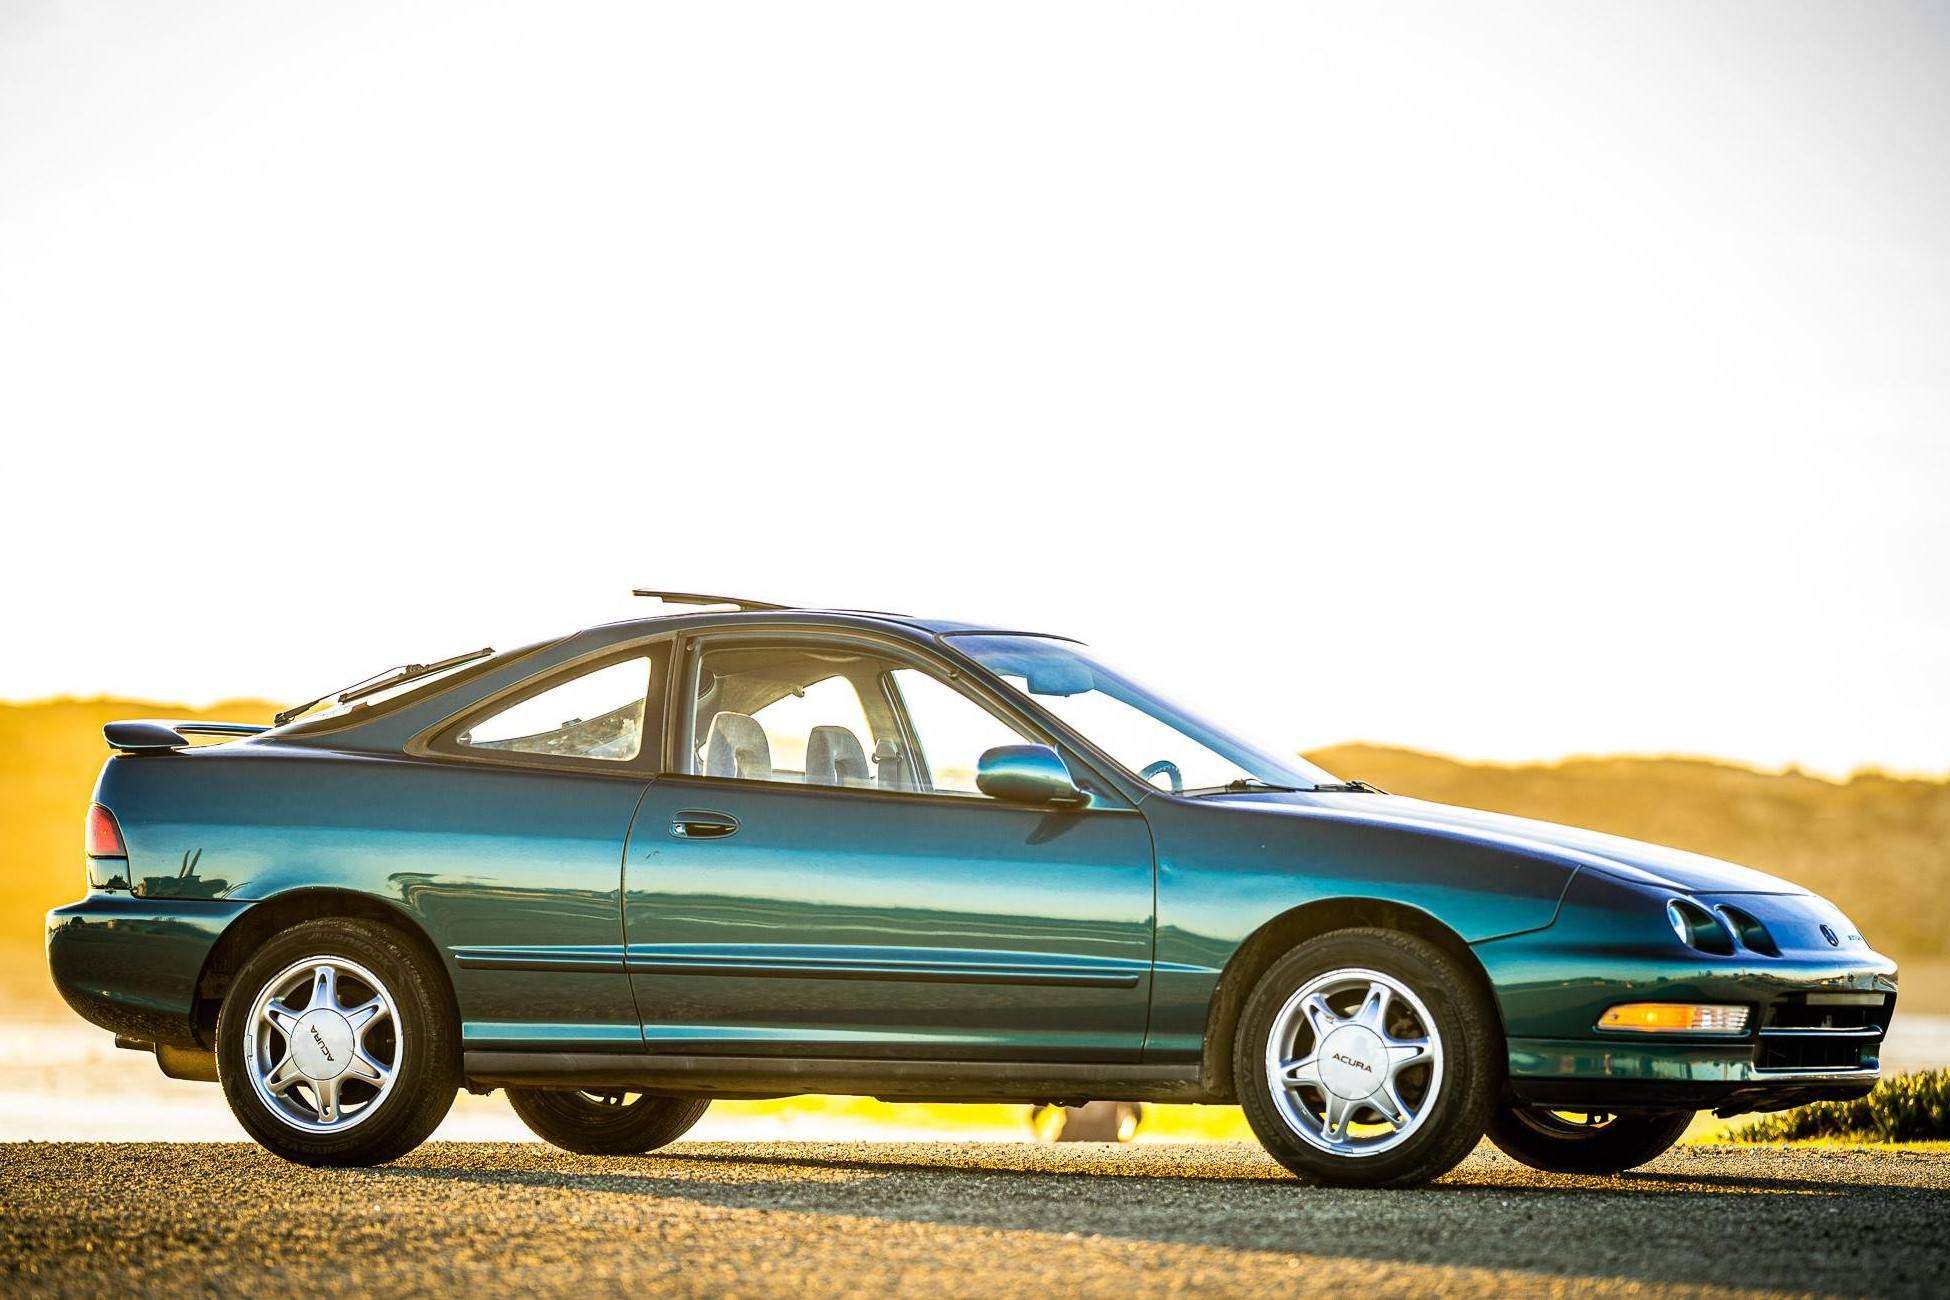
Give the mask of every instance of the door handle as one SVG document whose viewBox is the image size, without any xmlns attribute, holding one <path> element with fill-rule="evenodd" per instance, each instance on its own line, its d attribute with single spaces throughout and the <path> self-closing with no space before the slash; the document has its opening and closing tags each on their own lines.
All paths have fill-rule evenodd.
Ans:
<svg viewBox="0 0 1950 1300">
<path fill-rule="evenodd" d="M 669 832 L 674 838 L 699 840 L 706 839 L 721 839 L 736 833 L 739 828 L 737 819 L 727 814 L 707 810 L 685 809 L 673 813 Z"/>
</svg>

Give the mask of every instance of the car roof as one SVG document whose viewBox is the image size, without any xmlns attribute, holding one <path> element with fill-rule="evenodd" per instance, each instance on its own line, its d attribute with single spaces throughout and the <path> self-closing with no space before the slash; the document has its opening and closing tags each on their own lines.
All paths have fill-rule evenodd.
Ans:
<svg viewBox="0 0 1950 1300">
<path fill-rule="evenodd" d="M 608 623 L 494 654 L 466 674 L 466 682 L 453 684 L 478 696 L 554 670 L 566 663 L 638 640 L 675 632 L 731 629 L 744 625 L 775 628 L 783 626 L 881 631 L 916 641 L 961 633 L 1011 634 L 1011 628 L 871 611 L 770 606 L 756 609 L 686 609 Z M 292 731 L 280 730 L 280 740 L 310 743 L 322 736 L 327 747 L 346 747 L 353 735 L 362 738 L 350 748 L 396 749 L 404 746 L 428 724 L 455 711 L 451 686 L 425 692 L 404 692 L 400 705 L 375 709 L 366 717 L 337 717 L 308 727 L 301 718 Z M 1015 630 L 1014 635 L 1049 635 Z"/>
<path fill-rule="evenodd" d="M 932 636 L 972 633 L 1034 635 L 1053 635 L 994 625 L 868 610 L 783 607 L 757 609 L 683 610 L 602 624 L 599 630 L 616 633 L 618 638 L 639 633 L 649 635 L 668 628 L 687 626 L 729 627 L 744 624 L 776 625 L 782 623 L 811 626 L 858 627 L 864 624 L 887 625 Z"/>
</svg>

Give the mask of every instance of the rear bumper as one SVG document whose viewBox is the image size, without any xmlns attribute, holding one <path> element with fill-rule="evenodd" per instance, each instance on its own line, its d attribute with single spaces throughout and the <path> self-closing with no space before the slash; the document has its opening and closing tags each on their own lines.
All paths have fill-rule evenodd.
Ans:
<svg viewBox="0 0 1950 1300">
<path fill-rule="evenodd" d="M 202 1048 L 194 1021 L 196 986 L 209 955 L 222 932 L 252 903 L 221 900 L 174 901 L 137 898 L 119 894 L 94 894 L 47 914 L 47 954 L 54 985 L 73 1009 L 86 1020 L 117 1035 L 174 1047 Z"/>
</svg>

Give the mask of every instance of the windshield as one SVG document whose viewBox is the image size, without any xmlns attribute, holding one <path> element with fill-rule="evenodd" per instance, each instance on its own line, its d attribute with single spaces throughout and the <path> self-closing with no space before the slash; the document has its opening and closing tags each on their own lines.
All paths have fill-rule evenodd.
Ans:
<svg viewBox="0 0 1950 1300">
<path fill-rule="evenodd" d="M 1333 776 L 1298 756 L 1275 756 L 1178 707 L 1103 663 L 1078 644 L 1035 635 L 950 634 L 956 647 L 1004 679 L 1006 683 L 1072 727 L 1129 770 L 1163 790 L 1196 793 L 1252 788 L 1257 785 L 1304 789 L 1337 783 Z"/>
</svg>

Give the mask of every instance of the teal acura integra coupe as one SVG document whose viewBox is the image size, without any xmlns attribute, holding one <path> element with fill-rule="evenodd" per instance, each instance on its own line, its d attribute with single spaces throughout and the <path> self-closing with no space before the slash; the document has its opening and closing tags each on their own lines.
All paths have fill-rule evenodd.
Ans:
<svg viewBox="0 0 1950 1300">
<path fill-rule="evenodd" d="M 178 1076 L 219 1081 L 241 1124 L 268 1149 L 305 1164 L 358 1165 L 394 1159 L 428 1137 L 460 1089 L 501 1089 L 536 1134 L 578 1153 L 642 1153 L 679 1138 L 714 1099 L 838 1093 L 944 1101 L 1238 1101 L 1270 1153 L 1303 1180 L 1344 1185 L 1417 1185 L 1451 1169 L 1485 1134 L 1519 1161 L 1557 1171 L 1621 1171 L 1665 1151 L 1700 1108 L 1728 1115 L 1866 1093 L 1895 1001 L 1895 971 L 1830 903 L 1767 874 L 1621 838 L 1397 797 L 1253 746 L 1186 712 L 1062 637 L 891 615 L 651 593 L 693 611 L 603 626 L 539 645 L 402 668 L 285 713 L 274 727 L 115 722 L 87 826 L 87 896 L 48 917 L 53 978 L 76 1011 Z"/>
</svg>

